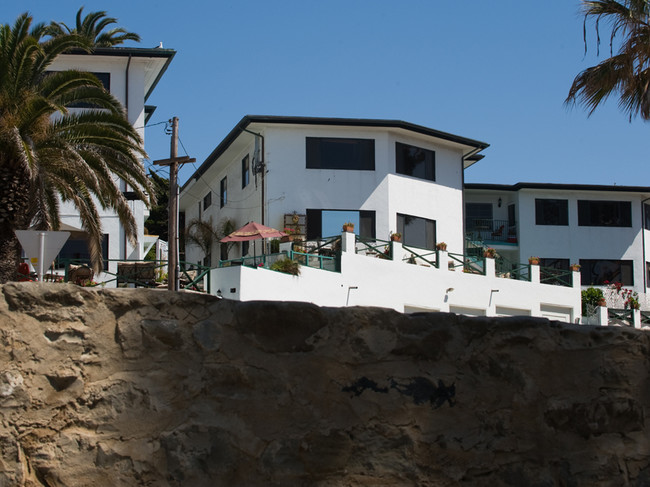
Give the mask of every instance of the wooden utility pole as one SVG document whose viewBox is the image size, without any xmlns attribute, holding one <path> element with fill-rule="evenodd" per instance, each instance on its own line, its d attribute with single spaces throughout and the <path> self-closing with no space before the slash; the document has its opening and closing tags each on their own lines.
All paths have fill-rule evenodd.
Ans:
<svg viewBox="0 0 650 487">
<path fill-rule="evenodd" d="M 173 117 L 171 121 L 172 125 L 172 133 L 170 149 L 170 158 L 168 159 L 154 161 L 154 165 L 166 165 L 170 167 L 170 191 L 168 221 L 168 286 L 168 290 L 178 291 L 179 287 L 179 276 L 180 272 L 178 248 L 178 186 L 177 181 L 178 169 L 178 165 L 187 162 L 195 162 L 195 159 L 188 156 L 178 158 L 178 117 Z"/>
</svg>

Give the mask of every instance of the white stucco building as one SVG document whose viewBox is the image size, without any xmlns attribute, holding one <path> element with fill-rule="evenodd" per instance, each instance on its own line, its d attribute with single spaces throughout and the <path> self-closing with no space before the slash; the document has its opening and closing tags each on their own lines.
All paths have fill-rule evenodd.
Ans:
<svg viewBox="0 0 650 487">
<path fill-rule="evenodd" d="M 356 239 L 344 233 L 341 239 L 340 265 L 334 273 L 304 265 L 299 278 L 248 265 L 256 247 L 242 243 L 230 247 L 214 242 L 208 255 L 197 247 L 187 246 L 185 260 L 212 264 L 211 288 L 225 297 L 243 300 L 272 299 L 307 301 L 330 306 L 363 305 L 383 306 L 406 312 L 439 310 L 478 315 L 519 315 L 546 316 L 572 322 L 580 319 L 580 293 L 579 272 L 565 274 L 561 286 L 541 283 L 539 266 L 513 266 L 507 270 L 495 269 L 495 260 L 483 260 L 482 249 L 475 259 L 466 253 L 464 169 L 481 159 L 486 143 L 400 121 L 298 117 L 245 116 L 182 187 L 180 206 L 185 226 L 197 219 L 211 221 L 216 228 L 227 218 L 237 228 L 252 220 L 279 229 L 289 227 L 317 246 L 331 236 L 341 236 L 341 225 L 349 221 L 355 224 Z M 402 245 L 387 242 L 392 231 L 402 233 Z M 436 243 L 446 242 L 448 252 L 436 252 Z M 306 264 L 306 258 L 299 253 L 292 256 Z M 281 250 L 289 250 L 290 244 L 282 244 Z M 384 250 L 392 255 L 383 258 Z"/>
<path fill-rule="evenodd" d="M 51 71 L 75 69 L 94 73 L 109 92 L 119 100 L 126 109 L 128 120 L 136 129 L 144 141 L 144 126 L 156 107 L 145 104 L 175 55 L 175 50 L 159 48 L 148 49 L 144 48 L 116 47 L 98 48 L 91 53 L 76 51 L 60 55 L 50 67 Z M 149 213 L 143 202 L 134 198 L 127 187 L 121 183 L 137 222 L 138 247 L 134 248 L 129 244 L 118 218 L 114 212 L 103 210 L 98 206 L 104 234 L 104 259 L 141 259 L 144 254 L 144 222 Z M 87 247 L 83 236 L 75 231 L 58 256 L 87 258 Z M 62 223 L 66 229 L 72 228 L 81 229 L 81 224 L 77 212 L 71 204 L 63 204 L 60 211 Z M 112 272 L 116 271 L 116 264 L 112 262 Z"/>
<path fill-rule="evenodd" d="M 650 267 L 648 262 L 650 219 L 650 187 L 525 183 L 512 185 L 465 184 L 465 225 L 468 236 L 495 248 L 511 262 L 524 262 L 531 256 L 540 257 L 542 267 L 548 269 L 568 270 L 571 264 L 580 264 L 582 286 L 604 286 L 608 283 L 620 282 L 629 289 L 645 294 L 649 285 L 648 274 Z"/>
</svg>

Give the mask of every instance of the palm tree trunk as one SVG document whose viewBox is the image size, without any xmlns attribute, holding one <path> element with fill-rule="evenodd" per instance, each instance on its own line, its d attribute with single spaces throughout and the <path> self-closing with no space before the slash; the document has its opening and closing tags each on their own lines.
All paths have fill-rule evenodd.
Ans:
<svg viewBox="0 0 650 487">
<path fill-rule="evenodd" d="M 10 281 L 16 280 L 18 267 L 20 260 L 20 251 L 21 247 L 19 242 L 14 233 L 13 228 L 5 221 L 0 224 L 0 284 Z"/>
<path fill-rule="evenodd" d="M 0 283 L 16 280 L 21 253 L 21 246 L 14 232 L 17 229 L 26 228 L 29 224 L 29 193 L 24 189 L 28 187 L 24 173 L 13 171 L 5 164 L 0 167 L 0 187 L 2 191 L 0 198 Z"/>
</svg>

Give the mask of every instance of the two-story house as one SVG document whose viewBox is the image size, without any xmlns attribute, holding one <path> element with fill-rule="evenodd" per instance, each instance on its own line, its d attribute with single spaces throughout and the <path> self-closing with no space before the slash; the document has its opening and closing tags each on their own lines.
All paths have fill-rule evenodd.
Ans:
<svg viewBox="0 0 650 487">
<path fill-rule="evenodd" d="M 125 108 L 129 122 L 134 126 L 144 141 L 146 123 L 156 107 L 145 104 L 171 62 L 175 54 L 175 50 L 159 48 L 97 47 L 91 53 L 76 51 L 60 55 L 51 66 L 52 71 L 75 69 L 94 73 L 108 91 L 120 101 Z M 128 188 L 122 182 L 122 188 L 130 204 L 138 226 L 137 234 L 138 240 L 138 248 L 133 248 L 127 240 L 116 213 L 99 208 L 104 235 L 103 254 L 104 259 L 141 259 L 144 255 L 144 222 L 149 214 L 143 202 L 134 198 Z M 72 235 L 59 254 L 59 258 L 88 258 L 87 247 L 83 232 L 77 231 L 81 226 L 76 209 L 70 204 L 62 204 L 60 212 L 64 229 L 72 230 Z M 76 107 L 71 110 L 82 110 L 93 107 Z M 112 272 L 116 272 L 116 264 L 111 262 Z"/>
<path fill-rule="evenodd" d="M 399 311 L 450 311 L 472 315 L 532 315 L 572 321 L 580 318 L 579 274 L 569 272 L 562 287 L 540 283 L 538 266 L 496 272 L 493 259 L 465 257 L 464 169 L 481 159 L 487 143 L 400 121 L 301 117 L 247 116 L 242 119 L 183 186 L 180 199 L 181 219 L 190 228 L 195 221 L 210 222 L 217 229 L 225 219 L 237 228 L 251 221 L 299 233 L 319 254 L 303 255 L 287 244 L 280 248 L 303 263 L 301 276 L 291 277 L 259 267 L 252 255 L 261 248 L 242 243 L 234 246 L 213 241 L 210 250 L 188 245 L 185 251 L 185 260 L 198 263 L 212 262 L 211 291 L 232 299 L 301 300 L 329 306 L 370 305 L 390 307 Z M 336 254 L 340 261 L 335 273 L 324 271 L 331 263 L 321 250 Z M 341 233 L 342 224 L 353 222 L 356 235 Z M 331 236 L 339 239 L 332 249 L 322 249 Z M 401 243 L 387 242 L 394 231 L 401 234 Z M 436 245 L 445 242 L 446 250 L 436 250 Z"/>
<path fill-rule="evenodd" d="M 581 268 L 581 281 L 583 286 L 605 286 L 609 283 L 618 282 L 640 293 L 646 293 L 649 285 L 650 264 L 648 260 L 650 220 L 650 187 L 565 184 L 520 183 L 513 185 L 485 184 L 465 184 L 465 229 L 468 239 L 494 247 L 510 262 L 524 262 L 531 256 L 539 257 L 542 268 L 568 270 L 571 264 L 579 264 Z"/>
<path fill-rule="evenodd" d="M 225 218 L 232 219 L 237 226 L 253 220 L 282 230 L 286 225 L 285 215 L 302 214 L 303 231 L 308 239 L 339 234 L 343 222 L 352 222 L 361 236 L 388 239 L 390 232 L 403 233 L 403 243 L 434 250 L 436 241 L 446 241 L 450 250 L 462 253 L 464 243 L 460 223 L 463 217 L 463 170 L 480 158 L 479 152 L 489 145 L 483 142 L 395 120 L 377 120 L 265 116 L 246 116 L 235 127 L 182 188 L 180 207 L 186 222 L 199 218 L 213 218 L 215 224 Z M 186 260 L 196 262 L 202 259 L 198 248 L 186 249 Z M 241 256 L 241 246 L 233 248 L 231 256 L 220 253 L 221 260 Z"/>
</svg>

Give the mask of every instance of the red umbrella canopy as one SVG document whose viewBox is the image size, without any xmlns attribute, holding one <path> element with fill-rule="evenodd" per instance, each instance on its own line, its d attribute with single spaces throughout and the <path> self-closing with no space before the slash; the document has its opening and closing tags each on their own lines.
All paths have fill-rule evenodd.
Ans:
<svg viewBox="0 0 650 487">
<path fill-rule="evenodd" d="M 278 238 L 288 235 L 285 233 L 263 225 L 256 222 L 249 222 L 249 223 L 220 240 L 222 242 L 235 242 L 248 241 L 266 238 Z"/>
</svg>

